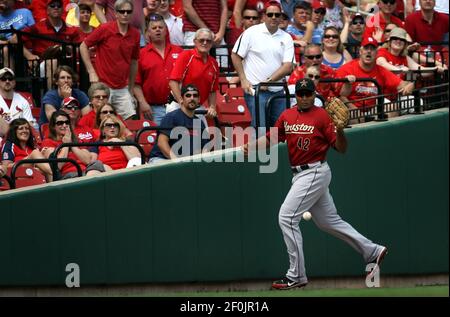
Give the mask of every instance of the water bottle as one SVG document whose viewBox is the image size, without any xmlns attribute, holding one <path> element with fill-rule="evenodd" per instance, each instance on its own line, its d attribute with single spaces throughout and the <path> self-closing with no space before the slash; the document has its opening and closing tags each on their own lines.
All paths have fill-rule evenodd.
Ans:
<svg viewBox="0 0 450 317">
<path fill-rule="evenodd" d="M 429 64 L 434 64 L 433 51 L 430 44 L 423 51 L 426 58 L 425 63 L 428 67 Z"/>
</svg>

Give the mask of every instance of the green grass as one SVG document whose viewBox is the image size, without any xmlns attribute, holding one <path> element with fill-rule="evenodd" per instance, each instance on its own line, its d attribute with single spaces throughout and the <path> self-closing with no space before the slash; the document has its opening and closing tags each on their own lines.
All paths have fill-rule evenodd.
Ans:
<svg viewBox="0 0 450 317">
<path fill-rule="evenodd" d="M 422 286 L 406 288 L 374 288 L 352 289 L 297 289 L 282 291 L 276 290 L 258 291 L 212 292 L 182 292 L 160 293 L 148 293 L 143 296 L 158 297 L 449 297 L 449 285 L 445 286 Z"/>
</svg>

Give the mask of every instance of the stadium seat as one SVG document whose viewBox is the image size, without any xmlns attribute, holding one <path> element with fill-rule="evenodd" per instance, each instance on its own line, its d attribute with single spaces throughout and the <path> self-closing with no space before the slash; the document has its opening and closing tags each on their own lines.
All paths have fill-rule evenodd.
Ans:
<svg viewBox="0 0 450 317">
<path fill-rule="evenodd" d="M 29 186 L 44 184 L 46 183 L 46 179 L 43 173 L 39 169 L 32 167 L 22 165 L 17 168 L 14 176 L 15 182 L 15 188 L 21 188 Z M 11 172 L 12 168 L 9 167 L 7 175 L 11 176 Z"/>
<path fill-rule="evenodd" d="M 139 136 L 139 140 L 135 139 L 135 142 L 139 144 L 145 152 L 146 158 L 148 158 L 150 153 L 152 149 L 156 143 L 157 139 L 157 131 L 155 130 L 148 130 L 150 131 L 146 131 L 142 132 Z M 156 123 L 152 122 L 151 121 L 151 126 L 156 126 Z M 136 137 L 137 135 L 138 131 L 137 133 L 136 131 Z"/>
<path fill-rule="evenodd" d="M 139 119 L 141 120 L 125 120 L 124 122 L 126 127 L 134 134 L 139 130 L 144 127 L 156 125 L 155 123 L 149 120 L 143 119 Z"/>
<path fill-rule="evenodd" d="M 40 108 L 33 107 L 31 108 L 32 116 L 35 118 L 36 122 L 39 122 L 40 112 Z"/>
</svg>

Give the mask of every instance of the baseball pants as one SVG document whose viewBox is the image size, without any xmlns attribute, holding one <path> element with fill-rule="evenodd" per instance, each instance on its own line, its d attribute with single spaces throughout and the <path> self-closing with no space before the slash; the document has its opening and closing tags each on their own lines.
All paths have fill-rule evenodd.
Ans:
<svg viewBox="0 0 450 317">
<path fill-rule="evenodd" d="M 292 182 L 292 186 L 285 199 L 279 211 L 279 223 L 288 252 L 290 265 L 286 275 L 290 280 L 302 283 L 307 283 L 307 279 L 305 267 L 302 236 L 299 226 L 300 221 L 304 212 L 309 211 L 315 224 L 322 230 L 346 242 L 358 252 L 362 255 L 366 263 L 375 259 L 383 247 L 376 244 L 360 234 L 349 224 L 342 219 L 338 214 L 328 187 L 331 181 L 331 171 L 327 163 L 324 162 L 294 175 Z"/>
</svg>

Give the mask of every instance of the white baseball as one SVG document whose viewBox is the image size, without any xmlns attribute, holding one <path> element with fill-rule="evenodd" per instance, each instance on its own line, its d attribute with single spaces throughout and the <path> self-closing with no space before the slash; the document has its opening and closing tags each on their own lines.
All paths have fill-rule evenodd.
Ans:
<svg viewBox="0 0 450 317">
<path fill-rule="evenodd" d="M 303 213 L 303 219 L 307 221 L 309 221 L 312 217 L 311 213 L 307 211 Z"/>
</svg>

